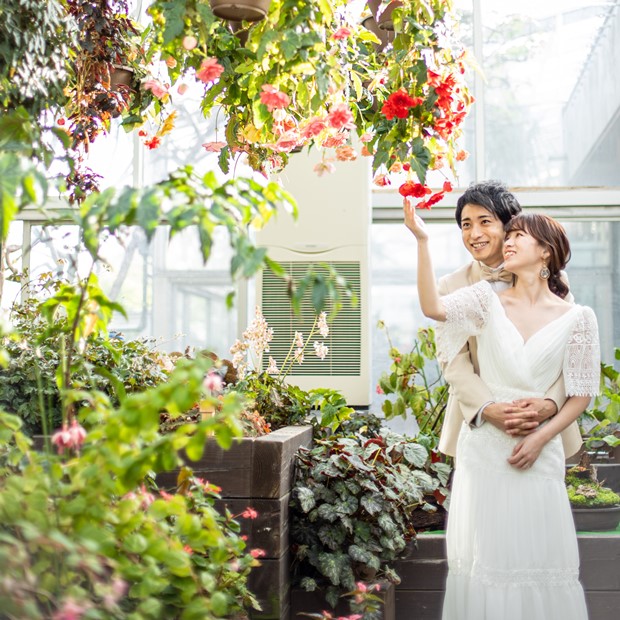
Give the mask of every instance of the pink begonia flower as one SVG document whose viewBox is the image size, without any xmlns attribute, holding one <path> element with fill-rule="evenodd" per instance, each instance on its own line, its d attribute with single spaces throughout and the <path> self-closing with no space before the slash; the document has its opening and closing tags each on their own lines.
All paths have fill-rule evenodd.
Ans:
<svg viewBox="0 0 620 620">
<path fill-rule="evenodd" d="M 373 184 L 383 187 L 391 184 L 391 182 L 387 174 L 377 174 L 373 179 Z"/>
<path fill-rule="evenodd" d="M 281 123 L 285 121 L 287 119 L 288 115 L 285 109 L 281 108 L 277 108 L 273 110 L 272 115 L 275 121 Z"/>
<path fill-rule="evenodd" d="M 206 142 L 208 143 L 203 143 L 202 145 L 205 149 L 208 152 L 219 153 L 227 144 L 224 142 Z"/>
<path fill-rule="evenodd" d="M 67 598 L 52 617 L 53 620 L 79 620 L 88 609 L 84 606 L 79 604 L 71 598 Z"/>
<path fill-rule="evenodd" d="M 327 173 L 327 174 L 331 174 L 335 172 L 336 168 L 329 160 L 323 160 L 315 165 L 312 170 L 320 177 Z"/>
<path fill-rule="evenodd" d="M 300 141 L 300 137 L 297 131 L 291 130 L 282 134 L 275 144 L 274 149 L 280 152 L 290 152 L 294 148 L 299 145 Z"/>
<path fill-rule="evenodd" d="M 327 321 L 327 316 L 326 312 L 321 312 L 318 317 L 317 322 L 317 326 L 322 337 L 326 339 L 329 334 L 329 327 Z"/>
<path fill-rule="evenodd" d="M 166 65 L 170 68 L 173 68 L 177 66 L 177 60 L 172 56 L 168 56 L 165 61 Z"/>
<path fill-rule="evenodd" d="M 301 129 L 300 133 L 304 140 L 308 140 L 320 134 L 327 126 L 327 119 L 324 117 L 319 117 L 317 116 L 310 119 Z"/>
<path fill-rule="evenodd" d="M 145 81 L 144 81 L 142 85 L 145 90 L 150 90 L 153 94 L 153 95 L 159 99 L 163 98 L 168 92 L 169 86 L 162 83 L 156 79 L 150 79 Z"/>
<path fill-rule="evenodd" d="M 360 140 L 362 143 L 366 143 L 371 141 L 373 138 L 374 137 L 373 134 L 367 132 L 360 136 Z"/>
<path fill-rule="evenodd" d="M 185 83 L 181 83 L 177 88 L 177 92 L 181 95 L 186 94 L 184 93 L 188 91 L 189 85 Z"/>
<path fill-rule="evenodd" d="M 137 497 L 140 497 L 141 501 L 142 508 L 145 509 L 153 503 L 155 499 L 152 493 L 147 490 L 144 484 L 142 484 L 139 490 Z"/>
<path fill-rule="evenodd" d="M 240 515 L 244 518 L 252 520 L 257 519 L 258 515 L 257 511 L 251 507 L 247 507 L 243 513 Z"/>
<path fill-rule="evenodd" d="M 216 372 L 209 372 L 204 379 L 203 384 L 204 389 L 212 393 L 217 393 L 221 391 L 223 387 L 223 380 L 221 376 Z"/>
<path fill-rule="evenodd" d="M 253 549 L 250 551 L 250 555 L 255 558 L 265 557 L 266 553 L 263 549 L 255 548 L 257 549 Z"/>
<path fill-rule="evenodd" d="M 189 35 L 188 35 L 183 38 L 182 44 L 183 48 L 189 51 L 197 47 L 198 41 L 196 37 Z"/>
<path fill-rule="evenodd" d="M 360 154 L 365 157 L 369 157 L 374 155 L 370 152 L 367 147 L 366 144 L 363 144 L 361 149 Z"/>
<path fill-rule="evenodd" d="M 343 145 L 338 147 L 337 147 L 335 151 L 336 155 L 336 159 L 340 161 L 353 161 L 357 158 L 358 154 L 351 146 L 347 145 Z"/>
<path fill-rule="evenodd" d="M 339 133 L 335 135 L 329 137 L 323 141 L 322 146 L 326 148 L 334 148 L 340 146 L 344 144 L 348 138 L 350 132 L 346 132 L 342 133 Z"/>
<path fill-rule="evenodd" d="M 385 393 L 381 387 L 379 386 L 381 385 L 377 385 L 376 388 L 376 393 L 380 395 L 384 394 Z"/>
<path fill-rule="evenodd" d="M 225 68 L 219 64 L 216 58 L 208 58 L 202 61 L 199 71 L 196 72 L 196 78 L 205 83 L 212 82 L 219 78 Z"/>
<path fill-rule="evenodd" d="M 356 127 L 353 121 L 353 116 L 349 108 L 346 104 L 339 104 L 332 107 L 328 115 L 328 121 L 330 126 L 336 129 L 352 129 Z"/>
<path fill-rule="evenodd" d="M 352 35 L 352 31 L 350 28 L 346 27 L 341 27 L 336 30 L 332 36 L 333 40 L 342 40 L 347 38 Z"/>
<path fill-rule="evenodd" d="M 279 374 L 279 370 L 277 366 L 277 361 L 271 356 L 269 356 L 269 361 L 268 366 L 266 370 L 267 374 L 273 375 L 274 374 Z"/>
<path fill-rule="evenodd" d="M 261 103 L 265 104 L 269 112 L 271 112 L 277 108 L 284 108 L 290 106 L 290 97 L 273 86 L 268 84 L 262 86 L 263 91 L 260 95 Z"/>
</svg>

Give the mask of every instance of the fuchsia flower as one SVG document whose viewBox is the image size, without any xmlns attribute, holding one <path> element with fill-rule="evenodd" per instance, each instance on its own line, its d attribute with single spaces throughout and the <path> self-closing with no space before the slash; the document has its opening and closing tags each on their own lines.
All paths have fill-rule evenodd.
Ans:
<svg viewBox="0 0 620 620">
<path fill-rule="evenodd" d="M 199 71 L 196 72 L 196 77 L 201 81 L 205 83 L 213 82 L 220 77 L 225 68 L 221 66 L 215 58 L 208 58 L 202 61 Z"/>
<path fill-rule="evenodd" d="M 62 428 L 53 434 L 51 440 L 53 445 L 55 445 L 59 454 L 63 454 L 65 449 L 69 449 L 78 451 L 82 445 L 86 436 L 86 430 L 78 424 L 77 420 L 73 419 L 71 425 L 63 424 Z"/>
<path fill-rule="evenodd" d="M 288 107 L 290 104 L 290 98 L 287 94 L 280 91 L 270 84 L 262 85 L 263 92 L 260 95 L 261 103 L 265 104 L 269 112 L 271 112 L 275 109 Z"/>
</svg>

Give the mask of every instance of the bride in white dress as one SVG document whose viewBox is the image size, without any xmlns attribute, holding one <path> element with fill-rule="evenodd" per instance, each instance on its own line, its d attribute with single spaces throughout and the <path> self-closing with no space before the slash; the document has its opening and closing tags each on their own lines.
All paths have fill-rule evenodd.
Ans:
<svg viewBox="0 0 620 620">
<path fill-rule="evenodd" d="M 591 308 L 566 303 L 557 287 L 557 276 L 570 256 L 564 229 L 547 215 L 520 214 L 508 224 L 504 250 L 504 268 L 517 276 L 515 285 L 498 296 L 485 281 L 440 298 L 436 288 L 425 226 L 408 200 L 405 204 L 405 223 L 418 240 L 418 291 L 423 314 L 437 320 L 437 347 L 439 360 L 447 364 L 473 334 L 478 339 L 480 375 L 500 403 L 530 396 L 541 397 L 563 372 L 568 399 L 559 412 L 535 432 L 524 437 L 509 436 L 488 423 L 474 429 L 464 423 L 459 437 L 447 530 L 448 574 L 442 620 L 586 620 L 587 614 L 584 593 L 579 580 L 579 558 L 574 524 L 564 484 L 565 458 L 559 433 L 583 412 L 599 388 L 600 358 L 597 323 Z"/>
</svg>

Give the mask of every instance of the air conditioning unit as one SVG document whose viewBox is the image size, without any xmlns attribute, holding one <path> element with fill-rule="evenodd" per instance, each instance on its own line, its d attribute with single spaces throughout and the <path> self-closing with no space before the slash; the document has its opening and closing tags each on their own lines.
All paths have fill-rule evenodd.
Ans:
<svg viewBox="0 0 620 620">
<path fill-rule="evenodd" d="M 305 389 L 324 387 L 340 390 L 350 406 L 367 407 L 371 401 L 369 239 L 371 215 L 370 159 L 362 157 L 352 162 L 338 162 L 335 173 L 318 177 L 312 167 L 321 160 L 317 151 L 296 153 L 281 176 L 282 185 L 298 200 L 299 216 L 296 221 L 282 213 L 257 234 L 257 244 L 267 248 L 270 257 L 281 263 L 296 282 L 301 278 L 310 266 L 326 263 L 332 266 L 346 279 L 358 297 L 358 307 L 352 307 L 347 300 L 330 326 L 330 333 L 325 342 L 329 348 L 329 355 L 322 361 L 309 349 L 302 365 L 295 365 L 286 380 Z M 266 270 L 257 279 L 256 288 L 257 303 L 274 332 L 274 338 L 270 344 L 270 353 L 280 365 L 289 351 L 295 331 L 300 331 L 307 337 L 316 317 L 309 296 L 303 300 L 301 315 L 295 315 L 287 295 L 285 283 Z"/>
</svg>

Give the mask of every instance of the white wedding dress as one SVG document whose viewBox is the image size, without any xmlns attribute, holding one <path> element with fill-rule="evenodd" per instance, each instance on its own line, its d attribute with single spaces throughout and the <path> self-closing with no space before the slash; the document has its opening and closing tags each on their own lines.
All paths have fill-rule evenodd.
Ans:
<svg viewBox="0 0 620 620">
<path fill-rule="evenodd" d="M 579 558 L 574 524 L 564 483 L 565 459 L 560 435 L 549 442 L 531 468 L 521 471 L 506 462 L 519 439 L 510 437 L 486 422 L 479 429 L 463 424 L 458 441 L 456 465 L 447 529 L 448 574 L 442 620 L 585 620 L 587 615 L 584 593 L 579 580 Z M 487 282 L 483 281 L 442 298 L 448 316 L 446 322 L 437 325 L 437 346 L 439 360 L 446 364 L 457 354 L 470 336 L 477 336 L 480 374 L 498 403 L 529 396 L 542 397 L 563 371 L 567 395 L 595 396 L 599 388 L 600 358 L 596 318 L 590 308 L 576 305 L 524 341 L 514 324 L 509 320 L 499 299 Z"/>
</svg>

